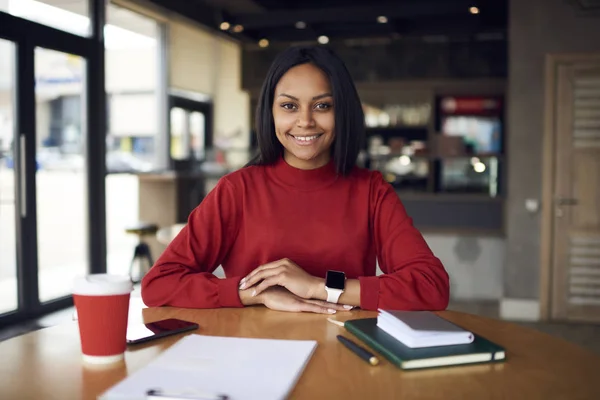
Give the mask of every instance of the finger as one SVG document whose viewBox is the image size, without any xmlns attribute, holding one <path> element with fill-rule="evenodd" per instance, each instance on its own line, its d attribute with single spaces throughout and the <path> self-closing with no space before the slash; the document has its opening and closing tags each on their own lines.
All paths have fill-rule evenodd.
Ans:
<svg viewBox="0 0 600 400">
<path fill-rule="evenodd" d="M 251 287 L 255 285 L 262 280 L 263 280 L 280 272 L 275 268 L 272 268 L 260 271 L 253 275 L 240 281 L 240 288 L 243 289 Z"/>
<path fill-rule="evenodd" d="M 340 311 L 348 311 L 354 308 L 354 306 L 341 304 L 333 303 L 328 302 L 320 300 L 319 300 L 310 299 L 305 301 L 308 302 L 318 305 L 322 307 L 334 309 Z"/>
<path fill-rule="evenodd" d="M 252 296 L 256 296 L 264 291 L 270 287 L 278 285 L 281 278 L 280 274 L 270 277 L 263 280 L 252 292 Z"/>
<path fill-rule="evenodd" d="M 266 279 L 270 277 L 278 274 L 282 272 L 282 267 L 277 268 L 272 268 L 266 269 L 257 273 L 245 280 L 240 281 L 240 289 L 248 288 L 253 286 L 262 280 Z"/>
<path fill-rule="evenodd" d="M 267 263 L 260 266 L 255 269 L 249 274 L 246 277 L 242 278 L 241 283 L 247 281 L 256 274 L 266 270 L 278 267 L 284 264 L 286 264 L 287 260 L 288 259 L 282 259 L 280 260 L 279 260 Z"/>
<path fill-rule="evenodd" d="M 310 312 L 322 314 L 335 314 L 336 310 L 332 308 L 329 308 L 325 307 L 306 301 L 302 301 L 300 305 L 300 311 L 306 312 Z"/>
</svg>

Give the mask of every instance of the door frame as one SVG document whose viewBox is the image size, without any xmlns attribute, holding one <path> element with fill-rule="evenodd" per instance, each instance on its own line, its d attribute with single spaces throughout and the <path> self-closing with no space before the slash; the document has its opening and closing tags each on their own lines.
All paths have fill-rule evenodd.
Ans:
<svg viewBox="0 0 600 400">
<path fill-rule="evenodd" d="M 37 253 L 36 186 L 35 176 L 36 166 L 36 126 L 35 117 L 36 111 L 34 58 L 36 46 L 71 54 L 85 58 L 85 98 L 84 105 L 86 154 L 88 227 L 88 243 L 87 248 L 89 273 L 101 273 L 106 271 L 105 177 L 106 115 L 104 64 L 104 30 L 106 10 L 106 0 L 89 0 L 90 36 L 83 37 L 5 13 L 0 11 L 0 37 L 15 44 L 14 132 L 15 142 L 13 149 L 16 176 L 15 197 L 18 208 L 24 207 L 23 212 L 16 212 L 16 234 L 18 303 L 17 310 L 0 315 L 0 325 L 9 325 L 40 316 L 73 305 L 71 294 L 42 304 L 39 300 L 39 287 Z M 24 155 L 24 172 L 20 166 L 22 151 Z M 25 136 L 25 148 L 21 149 L 21 135 Z"/>
<path fill-rule="evenodd" d="M 205 129 L 204 146 L 205 150 L 209 150 L 213 148 L 213 103 L 210 101 L 200 101 L 173 94 L 169 94 L 168 99 L 168 106 L 167 113 L 169 120 L 169 128 L 170 126 L 170 112 L 172 108 L 177 107 L 189 111 L 196 111 L 205 115 Z M 167 148 L 171 149 L 171 139 L 172 141 L 170 127 L 168 131 Z M 171 155 L 169 149 L 169 158 L 172 163 Z"/>
<path fill-rule="evenodd" d="M 542 165 L 542 203 L 540 233 L 540 320 L 548 320 L 552 319 L 553 275 L 554 255 L 553 248 L 555 223 L 554 216 L 554 194 L 556 175 L 556 153 L 557 131 L 556 111 L 558 86 L 559 66 L 592 62 L 600 62 L 600 53 L 560 53 L 558 54 L 547 54 L 545 60 L 545 80 L 544 88 L 545 92 Z"/>
</svg>

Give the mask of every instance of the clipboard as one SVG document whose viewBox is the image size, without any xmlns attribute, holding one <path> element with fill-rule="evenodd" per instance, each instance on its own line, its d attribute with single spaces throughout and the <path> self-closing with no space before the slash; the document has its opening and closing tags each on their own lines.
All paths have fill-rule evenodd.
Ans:
<svg viewBox="0 0 600 400">
<path fill-rule="evenodd" d="M 181 339 L 144 367 L 129 376 L 109 389 L 100 396 L 99 400 L 218 400 L 234 399 L 255 400 L 285 399 L 292 390 L 311 358 L 317 346 L 317 341 L 260 339 L 208 336 L 192 334 Z M 268 382 L 264 381 L 265 377 L 269 377 Z"/>
</svg>

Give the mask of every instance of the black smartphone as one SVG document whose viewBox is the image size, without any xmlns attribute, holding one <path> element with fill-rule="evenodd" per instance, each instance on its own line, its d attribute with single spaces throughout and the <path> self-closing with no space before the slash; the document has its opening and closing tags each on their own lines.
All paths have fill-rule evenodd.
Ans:
<svg viewBox="0 0 600 400">
<path fill-rule="evenodd" d="M 141 323 L 128 326 L 127 331 L 126 342 L 129 344 L 137 344 L 183 332 L 194 330 L 200 328 L 197 323 L 176 319 L 167 319 L 145 324 Z"/>
</svg>

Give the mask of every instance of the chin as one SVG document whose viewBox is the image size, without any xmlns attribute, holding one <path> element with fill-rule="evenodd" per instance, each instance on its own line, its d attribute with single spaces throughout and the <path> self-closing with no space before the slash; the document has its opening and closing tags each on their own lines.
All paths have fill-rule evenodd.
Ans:
<svg viewBox="0 0 600 400">
<path fill-rule="evenodd" d="M 292 152 L 292 155 L 296 158 L 305 161 L 311 161 L 319 159 L 322 156 L 319 154 L 307 154 L 295 152 Z"/>
<path fill-rule="evenodd" d="M 313 149 L 302 151 L 302 149 L 293 149 L 287 151 L 296 158 L 305 161 L 310 161 L 318 159 L 322 157 L 324 152 L 316 151 Z"/>
<path fill-rule="evenodd" d="M 305 165 L 305 167 L 312 168 L 317 168 L 323 166 L 325 163 L 323 159 L 328 158 L 325 152 L 321 152 L 317 153 L 313 152 L 308 153 L 296 151 L 290 151 L 289 153 L 296 161 L 301 163 Z"/>
</svg>

